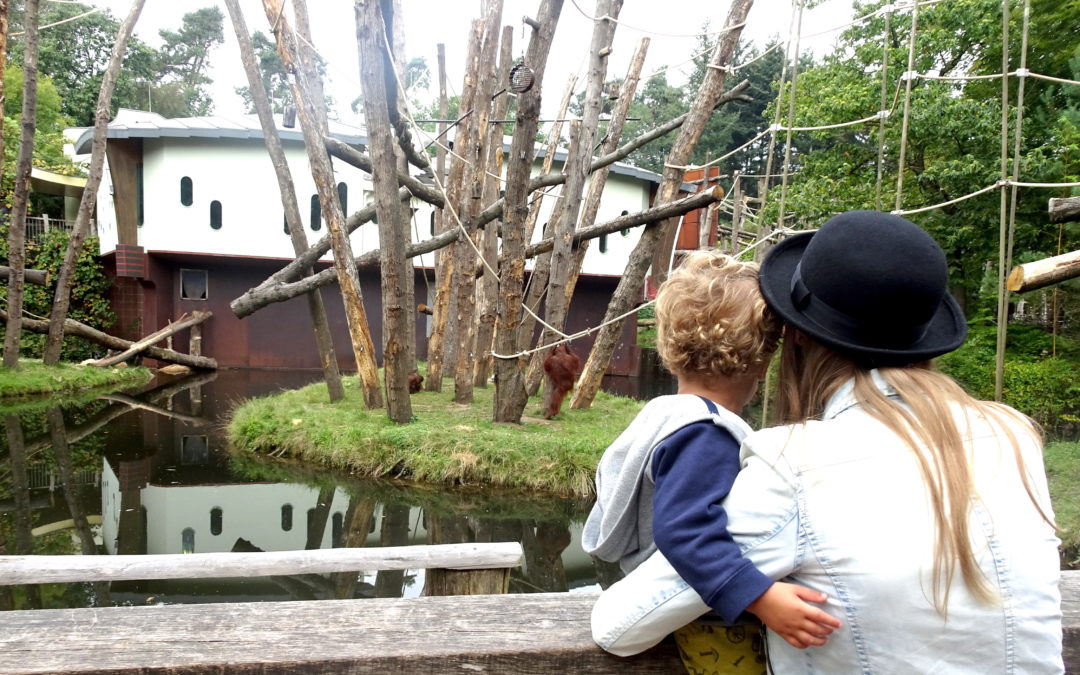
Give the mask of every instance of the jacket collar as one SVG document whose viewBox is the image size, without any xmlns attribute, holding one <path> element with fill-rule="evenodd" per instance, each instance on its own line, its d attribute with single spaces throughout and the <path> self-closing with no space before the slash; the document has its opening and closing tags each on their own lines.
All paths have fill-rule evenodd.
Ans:
<svg viewBox="0 0 1080 675">
<path fill-rule="evenodd" d="M 854 377 L 842 384 L 827 402 L 822 415 L 823 420 L 831 419 L 850 409 L 859 405 L 854 395 Z M 887 396 L 897 397 L 897 392 L 886 382 L 877 369 L 870 370 L 872 380 L 878 390 Z"/>
</svg>

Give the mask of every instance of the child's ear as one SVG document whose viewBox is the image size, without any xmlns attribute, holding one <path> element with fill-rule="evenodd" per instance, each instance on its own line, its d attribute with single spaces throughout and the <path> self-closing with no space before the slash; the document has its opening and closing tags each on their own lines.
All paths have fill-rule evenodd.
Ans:
<svg viewBox="0 0 1080 675">
<path fill-rule="evenodd" d="M 804 333 L 801 330 L 793 328 L 791 332 L 791 336 L 794 340 L 795 345 L 801 347 L 808 347 L 811 342 L 810 338 Z"/>
</svg>

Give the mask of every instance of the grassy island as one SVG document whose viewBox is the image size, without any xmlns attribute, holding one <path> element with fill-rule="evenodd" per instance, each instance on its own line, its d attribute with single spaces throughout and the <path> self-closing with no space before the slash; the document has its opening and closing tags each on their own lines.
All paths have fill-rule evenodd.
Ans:
<svg viewBox="0 0 1080 675">
<path fill-rule="evenodd" d="M 141 367 L 120 367 L 102 368 L 64 363 L 48 366 L 36 359 L 20 359 L 18 370 L 0 369 L 0 401 L 7 404 L 33 397 L 52 396 L 67 396 L 81 392 L 123 389 L 147 383 L 153 376 L 149 369 Z"/>
<path fill-rule="evenodd" d="M 442 393 L 422 392 L 412 397 L 415 422 L 403 426 L 390 421 L 383 410 L 365 410 L 356 377 L 345 378 L 346 399 L 330 405 L 324 383 L 245 402 L 235 411 L 227 432 L 235 454 L 245 457 L 270 456 L 341 470 L 365 478 L 395 478 L 421 483 L 525 490 L 588 499 L 594 495 L 594 471 L 602 452 L 639 411 L 644 402 L 601 393 L 589 410 L 569 410 L 565 405 L 562 414 L 552 421 L 541 419 L 539 398 L 530 400 L 521 425 L 491 423 L 493 388 L 477 388 L 473 405 L 453 404 L 451 382 Z M 1045 452 L 1047 473 L 1063 542 L 1063 564 L 1072 568 L 1080 564 L 1080 442 L 1050 441 Z"/>
<path fill-rule="evenodd" d="M 422 391 L 411 398 L 415 421 L 401 426 L 389 420 L 384 410 L 366 410 L 356 376 L 344 380 L 346 396 L 342 401 L 330 404 L 324 383 L 248 401 L 235 410 L 227 434 L 236 453 L 256 453 L 320 464 L 362 476 L 396 478 L 447 485 L 475 485 L 528 490 L 578 497 L 592 497 L 595 468 L 603 451 L 638 413 L 644 402 L 600 392 L 589 410 L 570 410 L 566 403 L 561 414 L 551 421 L 540 417 L 540 399 L 531 399 L 520 424 L 499 424 L 491 422 L 494 387 L 475 388 L 473 405 L 455 404 L 450 380 L 440 393 Z"/>
</svg>

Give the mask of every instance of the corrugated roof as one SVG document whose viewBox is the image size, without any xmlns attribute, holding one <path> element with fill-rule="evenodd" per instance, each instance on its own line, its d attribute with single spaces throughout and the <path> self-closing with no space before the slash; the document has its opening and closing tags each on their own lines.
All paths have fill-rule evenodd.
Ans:
<svg viewBox="0 0 1080 675">
<path fill-rule="evenodd" d="M 108 126 L 106 138 L 202 138 L 263 139 L 261 124 L 256 115 L 227 116 L 218 115 L 184 118 L 166 118 L 156 113 L 132 110 L 122 108 Z M 330 134 L 342 141 L 353 145 L 366 143 L 366 132 L 361 128 L 330 120 Z M 75 154 L 89 154 L 94 128 L 85 128 L 74 143 Z M 289 128 L 283 127 L 280 115 L 274 115 L 280 139 L 303 141 L 303 136 L 299 127 Z"/>
<path fill-rule="evenodd" d="M 166 118 L 156 113 L 122 108 L 108 125 L 107 139 L 152 138 L 263 139 L 263 134 L 261 125 L 256 115 L 223 116 L 217 115 L 183 118 Z M 367 144 L 366 129 L 330 120 L 329 124 L 331 135 L 350 145 Z M 662 177 L 657 173 L 622 163 L 615 163 L 610 169 L 613 173 L 623 175 L 658 184 Z M 73 144 L 76 155 L 89 153 L 93 135 L 93 128 L 84 128 Z M 280 139 L 303 141 L 302 131 L 298 127 L 290 128 L 283 127 L 281 115 L 274 115 Z M 565 161 L 567 153 L 560 149 L 555 156 L 556 161 Z M 537 148 L 537 158 L 542 158 L 547 150 L 543 148 Z"/>
</svg>

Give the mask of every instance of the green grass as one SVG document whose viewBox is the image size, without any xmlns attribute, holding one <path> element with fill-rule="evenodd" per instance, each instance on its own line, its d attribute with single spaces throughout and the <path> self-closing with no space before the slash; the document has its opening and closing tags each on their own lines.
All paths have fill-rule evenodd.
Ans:
<svg viewBox="0 0 1080 675">
<path fill-rule="evenodd" d="M 1060 533 L 1063 567 L 1074 569 L 1080 568 L 1080 442 L 1069 442 L 1060 441 L 1048 443 L 1044 451 L 1045 461 L 1052 501 L 1058 526 L 1064 531 Z"/>
<path fill-rule="evenodd" d="M 637 414 L 644 402 L 599 392 L 590 410 L 570 410 L 566 403 L 556 420 L 541 419 L 539 398 L 530 399 L 520 424 L 496 424 L 491 421 L 494 387 L 475 389 L 473 405 L 453 404 L 453 383 L 447 380 L 442 393 L 422 392 L 411 396 L 415 421 L 401 426 L 389 420 L 384 410 L 365 410 L 356 376 L 344 379 L 346 398 L 330 405 L 324 383 L 249 401 L 235 410 L 227 431 L 234 452 L 263 454 L 311 462 L 368 477 L 387 477 L 434 484 L 512 488 L 580 497 L 592 496 L 595 468 L 603 451 Z"/>
<path fill-rule="evenodd" d="M 110 389 L 115 390 L 145 383 L 153 377 L 147 368 L 118 367 L 102 368 L 63 363 L 53 366 L 46 366 L 40 360 L 20 359 L 18 371 L 0 367 L 0 400 L 5 404 L 15 403 L 20 399 L 50 395 L 67 395 L 92 390 Z"/>
</svg>

